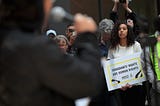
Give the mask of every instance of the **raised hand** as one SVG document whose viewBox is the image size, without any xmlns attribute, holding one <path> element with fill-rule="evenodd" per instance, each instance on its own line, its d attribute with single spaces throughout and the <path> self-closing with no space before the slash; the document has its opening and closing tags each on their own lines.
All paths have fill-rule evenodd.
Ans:
<svg viewBox="0 0 160 106">
<path fill-rule="evenodd" d="M 97 30 L 97 26 L 95 21 L 93 20 L 94 19 L 85 15 L 80 14 L 76 14 L 74 18 L 74 23 L 75 29 L 77 33 L 90 32 L 95 32 Z"/>
</svg>

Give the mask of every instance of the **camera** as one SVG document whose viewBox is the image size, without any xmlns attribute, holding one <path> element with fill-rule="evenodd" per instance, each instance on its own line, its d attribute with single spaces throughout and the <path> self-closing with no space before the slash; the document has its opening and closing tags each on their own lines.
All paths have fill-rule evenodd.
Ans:
<svg viewBox="0 0 160 106">
<path fill-rule="evenodd" d="M 126 3 L 126 0 L 119 0 L 120 3 Z"/>
</svg>

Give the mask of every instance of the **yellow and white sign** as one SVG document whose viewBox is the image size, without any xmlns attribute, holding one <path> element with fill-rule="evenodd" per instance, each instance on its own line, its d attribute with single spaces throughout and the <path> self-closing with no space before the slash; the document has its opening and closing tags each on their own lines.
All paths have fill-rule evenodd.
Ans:
<svg viewBox="0 0 160 106">
<path fill-rule="evenodd" d="M 105 75 L 108 88 L 109 92 L 110 91 L 120 88 L 128 83 L 129 84 L 134 84 L 142 82 L 146 80 L 146 78 L 142 69 L 141 62 L 140 53 L 135 53 L 135 54 L 119 58 L 115 59 L 112 59 L 107 61 L 106 59 L 102 59 L 101 61 L 104 71 Z"/>
</svg>

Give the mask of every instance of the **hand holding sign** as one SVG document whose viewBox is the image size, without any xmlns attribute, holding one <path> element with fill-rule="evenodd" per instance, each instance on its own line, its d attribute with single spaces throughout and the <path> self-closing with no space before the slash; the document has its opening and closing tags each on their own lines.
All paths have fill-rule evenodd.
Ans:
<svg viewBox="0 0 160 106">
<path fill-rule="evenodd" d="M 123 91 L 127 90 L 127 89 L 132 87 L 133 86 L 127 83 L 124 87 L 123 85 L 122 88 L 119 88 Z"/>
<path fill-rule="evenodd" d="M 109 91 L 117 89 L 120 89 L 124 91 L 129 88 L 131 88 L 133 84 L 139 83 L 145 81 L 146 79 L 144 73 L 142 69 L 140 58 L 140 53 L 135 53 L 135 54 L 119 58 L 115 59 L 110 59 L 112 60 L 107 61 L 104 59 L 102 59 L 102 63 L 104 70 L 105 75 L 108 88 Z"/>
</svg>

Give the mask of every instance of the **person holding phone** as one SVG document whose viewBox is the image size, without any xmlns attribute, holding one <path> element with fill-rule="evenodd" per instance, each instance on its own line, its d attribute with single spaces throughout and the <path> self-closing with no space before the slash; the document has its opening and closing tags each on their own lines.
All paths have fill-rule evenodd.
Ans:
<svg viewBox="0 0 160 106">
<path fill-rule="evenodd" d="M 118 9 L 119 5 L 123 5 L 122 6 L 125 10 L 125 12 L 126 10 L 125 19 L 127 23 L 133 30 L 134 34 L 134 38 L 136 39 L 139 34 L 139 25 L 137 23 L 137 16 L 135 12 L 130 8 L 129 7 L 129 3 L 132 1 L 130 0 L 115 0 L 113 1 L 114 3 L 112 10 L 110 14 L 110 18 L 115 24 L 119 19 L 120 21 L 118 14 Z"/>
</svg>

